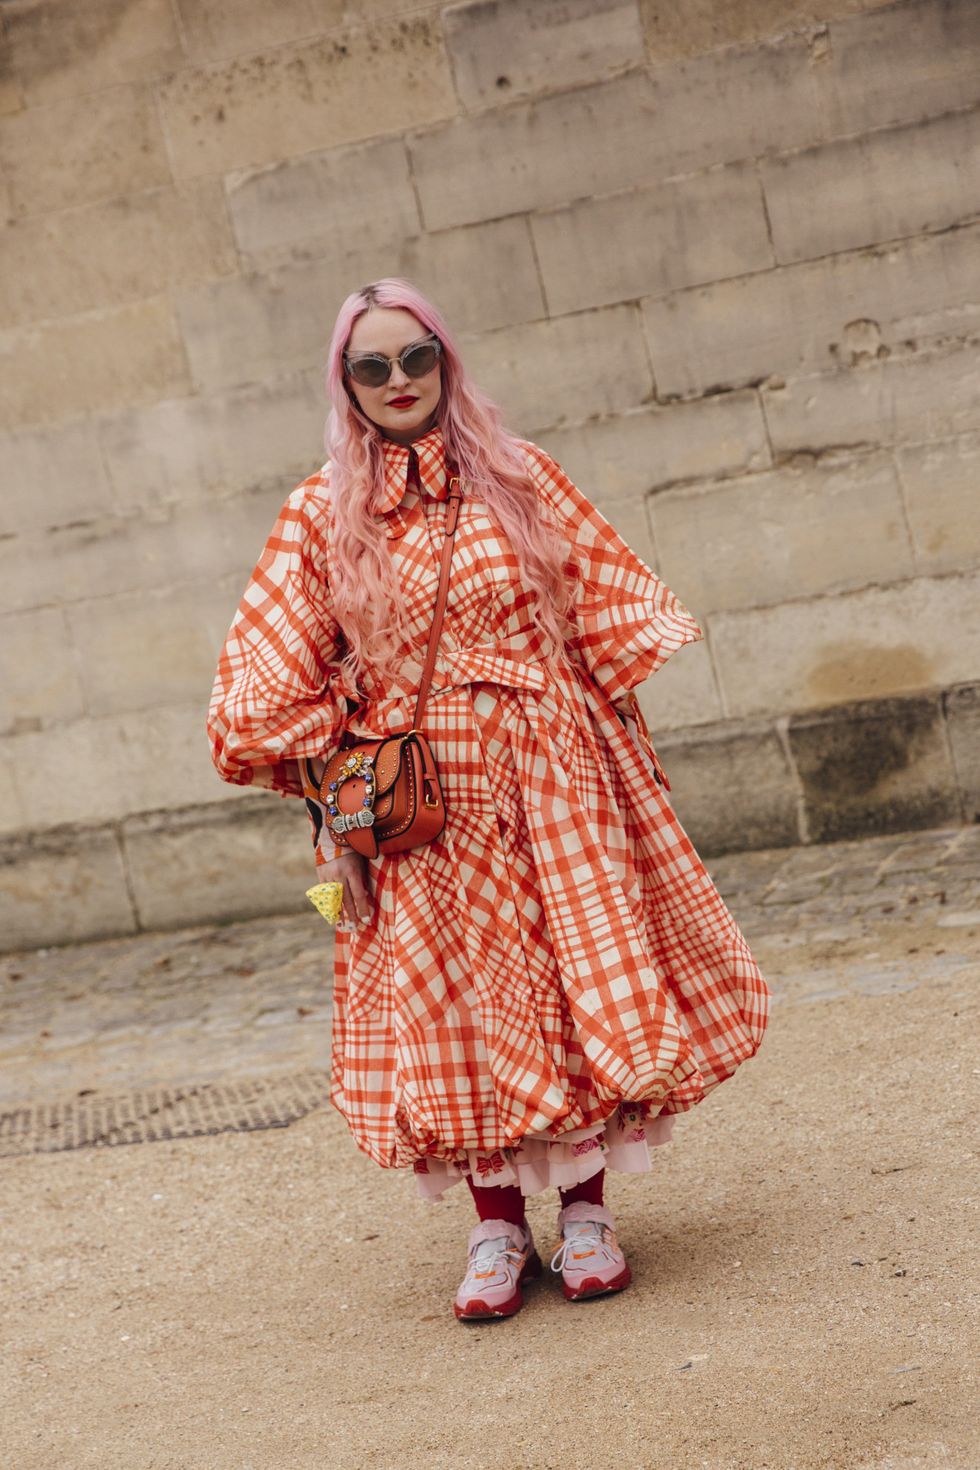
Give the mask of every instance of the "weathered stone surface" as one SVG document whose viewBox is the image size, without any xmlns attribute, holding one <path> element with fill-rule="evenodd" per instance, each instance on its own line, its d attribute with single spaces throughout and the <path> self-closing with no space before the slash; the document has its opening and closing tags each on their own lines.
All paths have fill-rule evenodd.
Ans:
<svg viewBox="0 0 980 1470">
<path fill-rule="evenodd" d="M 899 473 L 903 486 L 917 569 L 931 573 L 972 569 L 980 563 L 980 433 L 947 440 L 903 447 L 898 452 Z"/>
<path fill-rule="evenodd" d="M 697 56 L 704 52 L 734 45 L 748 45 L 797 30 L 805 31 L 817 28 L 840 16 L 893 4 L 894 0 L 805 0 L 741 0 L 723 5 L 716 0 L 689 0 L 682 6 L 666 6 L 659 0 L 639 0 L 649 53 L 655 62 L 671 58 Z"/>
<path fill-rule="evenodd" d="M 954 769 L 961 802 L 963 819 L 969 823 L 980 823 L 980 686 L 976 683 L 965 683 L 945 692 L 943 703 Z"/>
<path fill-rule="evenodd" d="M 830 44 L 836 106 L 833 126 L 838 134 L 849 134 L 937 115 L 980 102 L 980 16 L 972 0 L 918 0 L 912 4 L 898 4 L 831 25 Z"/>
<path fill-rule="evenodd" d="M 768 604 L 880 582 L 895 581 L 912 575 L 913 561 L 900 488 L 891 456 L 878 454 L 833 464 L 785 466 L 761 474 L 658 494 L 651 500 L 651 515 L 664 578 L 700 613 Z"/>
<path fill-rule="evenodd" d="M 346 18 L 344 0 L 277 0 L 273 6 L 262 0 L 239 0 L 231 7 L 223 0 L 178 0 L 178 4 L 187 54 L 194 61 L 207 61 L 256 52 L 314 36 L 343 24 Z"/>
<path fill-rule="evenodd" d="M 171 303 L 159 297 L 91 316 L 73 317 L 0 333 L 0 429 L 13 429 L 53 422 L 83 413 L 153 400 L 187 391 L 190 383 Z"/>
<path fill-rule="evenodd" d="M 325 360 L 331 326 L 344 297 L 364 281 L 382 273 L 406 276 L 435 298 L 461 331 L 487 330 L 545 315 L 526 222 L 516 219 L 403 240 L 397 245 L 295 265 L 215 283 L 180 295 L 179 310 L 184 338 L 196 383 L 207 390 L 268 378 L 278 373 L 311 369 Z M 472 290 L 474 278 L 486 283 L 479 293 Z"/>
<path fill-rule="evenodd" d="M 51 586 L 57 586 L 60 599 L 66 604 L 87 600 L 97 588 L 100 595 L 192 585 L 205 579 L 240 578 L 254 565 L 291 486 L 208 503 L 161 507 L 158 517 L 118 517 L 24 537 L 18 542 L 0 543 L 0 610 L 15 611 L 49 602 Z M 37 566 L 43 557 L 46 579 L 38 579 Z"/>
<path fill-rule="evenodd" d="M 903 128 L 878 132 L 807 151 L 763 161 L 762 174 L 776 255 L 779 262 L 794 262 L 950 226 L 976 216 L 980 207 L 980 112 L 954 114 Z"/>
<path fill-rule="evenodd" d="M 549 429 L 540 442 L 592 499 L 593 490 L 619 498 L 644 495 L 649 489 L 679 481 L 696 480 L 766 468 L 770 462 L 768 442 L 758 394 L 750 389 L 662 407 L 644 408 L 562 429 Z"/>
<path fill-rule="evenodd" d="M 276 266 L 327 255 L 336 258 L 358 257 L 365 248 L 375 251 L 390 249 L 420 232 L 419 210 L 411 182 L 404 139 L 397 137 L 316 153 L 254 171 L 232 174 L 226 181 L 229 208 L 238 245 L 253 268 Z"/>
<path fill-rule="evenodd" d="M 297 375 L 210 395 L 165 400 L 100 421 L 98 433 L 117 508 L 124 513 L 141 508 L 151 510 L 177 500 L 205 500 L 250 491 L 269 495 L 270 508 L 278 494 L 283 501 L 294 486 L 321 467 L 326 457 L 323 440 L 327 403 L 319 372 Z"/>
<path fill-rule="evenodd" d="M 654 392 L 637 312 L 632 306 L 619 306 L 508 328 L 463 342 L 463 350 L 469 371 L 491 398 L 501 406 L 506 422 L 514 431 L 533 438 L 538 429 L 586 419 L 593 414 L 613 413 L 647 402 Z"/>
<path fill-rule="evenodd" d="M 776 732 L 768 724 L 749 724 L 737 729 L 728 724 L 703 730 L 666 735 L 654 743 L 671 785 L 670 799 L 683 826 L 700 852 L 706 856 L 731 851 L 792 844 L 800 840 L 796 781 Z"/>
<path fill-rule="evenodd" d="M 112 509 L 111 493 L 101 457 L 95 423 L 85 421 L 47 430 L 0 435 L 0 488 L 2 497 L 4 532 L 9 534 L 65 524 L 104 514 Z"/>
<path fill-rule="evenodd" d="M 659 731 L 693 727 L 722 720 L 724 714 L 707 643 L 703 641 L 683 646 L 656 673 L 635 691 L 655 743 Z"/>
<path fill-rule="evenodd" d="M 152 93 L 147 86 L 115 87 L 83 97 L 59 99 L 47 105 L 0 117 L 0 154 L 15 216 L 87 203 L 170 183 L 170 171 Z"/>
<path fill-rule="evenodd" d="M 867 445 L 947 437 L 980 425 L 980 362 L 975 345 L 968 344 L 949 352 L 937 351 L 880 361 L 862 362 L 852 370 L 817 375 L 763 388 L 763 400 L 773 448 L 779 454 L 802 450 L 820 451 L 837 446 Z"/>
<path fill-rule="evenodd" d="M 12 326 L 140 300 L 166 290 L 231 273 L 238 263 L 220 185 L 211 180 L 182 186 L 143 192 L 94 205 L 19 221 L 0 231 L 0 319 Z"/>
<path fill-rule="evenodd" d="M 172 6 L 167 0 L 98 0 L 97 4 L 65 0 L 15 0 L 4 5 L 5 34 L 9 43 L 11 63 L 30 105 L 55 102 L 69 96 L 96 93 L 103 89 L 162 75 L 183 63 L 183 57 Z"/>
<path fill-rule="evenodd" d="M 408 139 L 426 229 L 437 229 L 563 204 L 575 199 L 637 186 L 662 175 L 666 155 L 652 121 L 650 84 L 644 75 L 635 75 L 475 118 L 458 119 Z M 588 147 L 570 146 L 570 139 L 587 140 Z"/>
<path fill-rule="evenodd" d="M 976 260 L 980 244 L 980 228 L 974 227 L 873 250 L 836 256 L 684 291 L 663 299 L 644 301 L 644 318 L 659 396 L 698 394 L 720 386 L 735 386 L 771 377 L 809 375 L 880 350 L 892 351 L 910 338 L 919 342 L 965 335 L 976 328 Z"/>
<path fill-rule="evenodd" d="M 247 798 L 197 811 L 129 819 L 122 827 L 128 876 L 141 928 L 154 929 L 211 921 L 215 918 L 248 918 L 298 911 L 306 888 L 316 881 L 309 825 L 302 803 L 270 797 Z"/>
<path fill-rule="evenodd" d="M 206 707 L 199 700 L 190 705 L 130 712 L 123 715 L 63 722 L 45 731 L 6 737 L 2 749 L 3 757 L 18 774 L 21 805 L 35 831 L 72 823 L 100 826 L 134 813 L 185 808 L 241 797 L 241 790 L 221 781 L 212 765 L 205 730 Z"/>
<path fill-rule="evenodd" d="M 971 680 L 980 662 L 980 621 L 976 617 L 980 588 L 980 575 L 911 580 L 904 583 L 784 604 L 776 607 L 715 613 L 708 619 L 712 650 L 729 712 L 734 715 L 800 711 L 869 698 L 916 692 Z"/>
<path fill-rule="evenodd" d="M 68 607 L 66 613 L 87 711 L 99 717 L 157 706 L 198 702 L 204 708 L 208 701 L 219 651 L 231 619 L 228 595 L 220 585 L 183 586 L 176 597 L 172 589 L 142 589 L 135 593 L 98 598 Z"/>
<path fill-rule="evenodd" d="M 765 269 L 774 262 L 759 179 L 754 167 L 734 166 L 651 188 L 580 201 L 569 207 L 530 216 L 550 312 L 555 314 L 646 296 L 656 296 L 697 284 Z"/>
<path fill-rule="evenodd" d="M 84 842 L 75 844 L 71 833 L 55 833 L 31 839 L 8 840 L 0 845 L 0 932 L 4 949 L 27 948 L 53 943 L 66 944 L 136 932 L 136 923 L 127 888 L 119 841 L 113 831 L 86 832 Z"/>
<path fill-rule="evenodd" d="M 22 804 L 16 770 L 10 756 L 9 743 L 0 737 L 0 834 L 21 833 L 29 829 L 32 824 Z"/>
<path fill-rule="evenodd" d="M 635 0 L 479 0 L 450 6 L 441 12 L 458 95 L 467 111 L 490 107 L 530 94 L 596 82 L 645 61 L 643 34 Z"/>
<path fill-rule="evenodd" d="M 960 806 L 954 773 L 950 761 L 939 695 L 914 699 L 874 700 L 791 717 L 788 728 L 789 743 L 803 789 L 809 837 L 813 841 L 834 841 L 866 834 L 875 835 L 959 822 Z"/>
<path fill-rule="evenodd" d="M 159 88 L 161 111 L 176 176 L 189 177 L 275 162 L 317 149 L 421 126 L 447 117 L 455 110 L 452 83 L 436 17 L 422 13 L 389 23 L 313 37 L 302 42 L 198 70 L 183 69 Z"/>
<path fill-rule="evenodd" d="M 82 712 L 82 694 L 66 630 L 65 614 L 61 609 L 49 607 L 30 612 L 8 615 L 0 619 L 0 733 L 34 729 L 74 719 Z"/>
</svg>

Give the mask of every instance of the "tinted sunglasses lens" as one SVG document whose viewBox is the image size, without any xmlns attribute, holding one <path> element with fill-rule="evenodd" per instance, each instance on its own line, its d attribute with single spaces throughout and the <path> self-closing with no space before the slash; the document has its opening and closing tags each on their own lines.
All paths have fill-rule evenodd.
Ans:
<svg viewBox="0 0 980 1470">
<path fill-rule="evenodd" d="M 402 359 L 402 365 L 405 372 L 410 378 L 418 378 L 430 372 L 435 365 L 438 354 L 438 349 L 434 343 L 425 343 L 412 348 Z"/>
<path fill-rule="evenodd" d="M 348 367 L 351 376 L 359 383 L 365 386 L 378 387 L 387 382 L 390 376 L 390 367 L 386 360 L 368 357 L 351 361 Z"/>
</svg>

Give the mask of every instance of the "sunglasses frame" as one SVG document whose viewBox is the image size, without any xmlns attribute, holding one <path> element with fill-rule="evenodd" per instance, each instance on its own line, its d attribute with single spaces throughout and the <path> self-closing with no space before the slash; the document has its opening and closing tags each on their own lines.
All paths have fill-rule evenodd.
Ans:
<svg viewBox="0 0 980 1470">
<path fill-rule="evenodd" d="M 344 352 L 343 361 L 345 369 L 351 378 L 361 386 L 372 387 L 384 387 L 390 380 L 393 364 L 397 361 L 406 375 L 414 381 L 418 377 L 426 376 L 434 368 L 442 353 L 443 345 L 436 333 L 431 332 L 406 345 L 396 358 L 389 358 L 379 353 L 362 353 L 351 355 Z M 406 368 L 404 362 L 405 356 L 420 347 L 432 344 L 435 348 L 435 359 L 431 367 L 423 373 L 413 376 Z M 357 377 L 351 367 L 366 360 L 373 361 L 386 364 L 388 375 L 379 383 L 365 384 Z"/>
</svg>

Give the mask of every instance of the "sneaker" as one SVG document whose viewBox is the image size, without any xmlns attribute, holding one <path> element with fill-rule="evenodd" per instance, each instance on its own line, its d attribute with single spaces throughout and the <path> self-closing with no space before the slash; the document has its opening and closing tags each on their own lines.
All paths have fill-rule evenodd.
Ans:
<svg viewBox="0 0 980 1470">
<path fill-rule="evenodd" d="M 561 1241 L 551 1261 L 551 1270 L 562 1273 L 564 1297 L 569 1300 L 580 1300 L 623 1290 L 631 1281 L 631 1270 L 618 1244 L 614 1219 L 607 1207 L 576 1201 L 562 1210 L 557 1218 Z"/>
<path fill-rule="evenodd" d="M 454 1300 L 454 1313 L 459 1320 L 470 1321 L 503 1318 L 514 1314 L 523 1306 L 522 1283 L 530 1278 L 540 1276 L 543 1266 L 534 1245 L 530 1225 L 518 1226 L 502 1220 L 490 1220 L 478 1223 L 470 1233 L 468 1244 L 468 1268 Z"/>
</svg>

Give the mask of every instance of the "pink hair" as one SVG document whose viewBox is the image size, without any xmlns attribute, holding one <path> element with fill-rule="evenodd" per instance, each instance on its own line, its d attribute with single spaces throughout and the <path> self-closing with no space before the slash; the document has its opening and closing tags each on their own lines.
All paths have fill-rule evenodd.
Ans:
<svg viewBox="0 0 980 1470">
<path fill-rule="evenodd" d="M 346 385 L 342 360 L 354 323 L 373 306 L 406 309 L 441 340 L 441 391 L 437 414 L 448 458 L 458 466 L 466 494 L 478 489 L 492 516 L 506 533 L 520 566 L 522 586 L 532 594 L 531 613 L 552 659 L 561 655 L 565 639 L 573 633 L 574 580 L 568 563 L 569 547 L 533 487 L 518 439 L 503 428 L 501 411 L 469 378 L 454 340 L 439 310 L 405 279 L 388 276 L 349 294 L 340 308 L 329 344 L 326 372 L 327 395 L 332 404 L 323 441 L 331 462 L 333 517 L 331 584 L 334 602 L 348 644 L 344 662 L 356 682 L 365 665 L 396 672 L 399 652 L 406 647 L 404 604 L 391 569 L 386 534 L 370 509 L 384 482 L 383 434 L 361 409 Z"/>
</svg>

